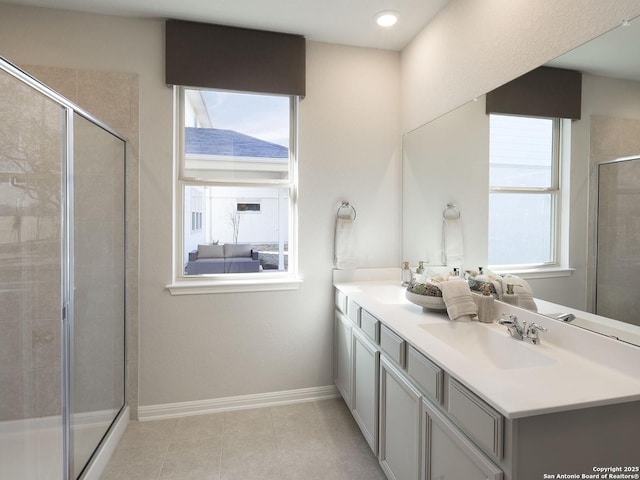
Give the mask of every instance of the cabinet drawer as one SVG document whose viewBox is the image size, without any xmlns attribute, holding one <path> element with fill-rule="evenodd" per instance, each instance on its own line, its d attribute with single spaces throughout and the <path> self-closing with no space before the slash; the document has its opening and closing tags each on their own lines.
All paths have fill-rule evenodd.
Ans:
<svg viewBox="0 0 640 480">
<path fill-rule="evenodd" d="M 361 308 L 360 319 L 360 326 L 363 332 L 372 340 L 378 345 L 380 341 L 380 323 L 378 319 L 365 310 Z"/>
<path fill-rule="evenodd" d="M 481 447 L 486 451 L 492 453 L 497 459 L 501 459 L 503 455 L 504 431 L 504 419 L 502 415 L 453 378 L 448 379 L 448 410 L 458 425 Z"/>
<path fill-rule="evenodd" d="M 346 314 L 347 312 L 347 297 L 344 293 L 337 289 L 334 289 L 335 295 L 335 305 L 338 310 L 342 313 Z"/>
<path fill-rule="evenodd" d="M 399 365 L 404 368 L 405 364 L 405 353 L 406 343 L 400 336 L 384 325 L 380 325 L 380 348 L 393 360 Z"/>
<path fill-rule="evenodd" d="M 414 348 L 410 346 L 407 353 L 407 370 L 410 376 L 423 391 L 433 400 L 441 405 L 443 398 L 443 380 L 444 374 L 443 370 Z"/>
<path fill-rule="evenodd" d="M 354 301 L 350 299 L 348 301 L 348 316 L 356 325 L 360 326 L 360 316 L 361 308 L 359 304 L 358 304 Z"/>
</svg>

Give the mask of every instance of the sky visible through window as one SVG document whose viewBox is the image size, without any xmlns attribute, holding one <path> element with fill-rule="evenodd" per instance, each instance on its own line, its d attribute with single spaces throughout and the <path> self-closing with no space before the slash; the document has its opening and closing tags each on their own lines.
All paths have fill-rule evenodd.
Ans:
<svg viewBox="0 0 640 480">
<path fill-rule="evenodd" d="M 213 128 L 233 130 L 262 140 L 289 147 L 289 97 L 283 96 L 273 96 L 215 91 L 202 91 L 203 98 L 212 122 Z"/>
</svg>

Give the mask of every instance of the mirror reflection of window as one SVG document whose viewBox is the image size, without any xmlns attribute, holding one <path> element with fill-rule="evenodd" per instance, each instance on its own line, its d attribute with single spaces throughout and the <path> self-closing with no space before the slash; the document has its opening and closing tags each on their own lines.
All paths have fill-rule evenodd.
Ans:
<svg viewBox="0 0 640 480">
<path fill-rule="evenodd" d="M 554 265 L 558 263 L 556 246 L 558 242 L 558 214 L 560 146 L 560 119 L 491 114 L 490 119 L 490 182 L 489 205 L 489 264 L 495 266 Z"/>
</svg>

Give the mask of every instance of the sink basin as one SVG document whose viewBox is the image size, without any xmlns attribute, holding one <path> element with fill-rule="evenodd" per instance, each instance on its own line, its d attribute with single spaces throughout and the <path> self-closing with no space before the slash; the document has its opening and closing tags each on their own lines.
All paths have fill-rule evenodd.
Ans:
<svg viewBox="0 0 640 480">
<path fill-rule="evenodd" d="M 553 359 L 543 353 L 535 350 L 540 346 L 531 345 L 519 340 L 510 337 L 506 328 L 479 324 L 475 322 L 448 322 L 436 324 L 424 324 L 419 326 L 424 330 L 449 346 L 464 353 L 468 358 L 494 368 L 507 370 L 537 367 L 556 363 Z"/>
</svg>

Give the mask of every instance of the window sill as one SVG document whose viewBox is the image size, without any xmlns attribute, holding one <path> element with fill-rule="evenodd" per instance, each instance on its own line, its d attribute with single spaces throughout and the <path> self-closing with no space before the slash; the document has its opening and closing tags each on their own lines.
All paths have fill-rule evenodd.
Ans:
<svg viewBox="0 0 640 480">
<path fill-rule="evenodd" d="M 492 271 L 499 274 L 509 274 L 516 275 L 524 279 L 540 279 L 547 278 L 568 277 L 572 275 L 576 268 L 566 267 L 541 267 L 539 268 L 513 269 L 497 269 Z"/>
<path fill-rule="evenodd" d="M 166 286 L 172 295 L 220 294 L 229 293 L 259 292 L 270 291 L 297 290 L 303 281 L 301 277 L 289 275 L 284 276 L 259 279 L 260 278 L 220 280 L 205 279 L 176 281 Z"/>
</svg>

